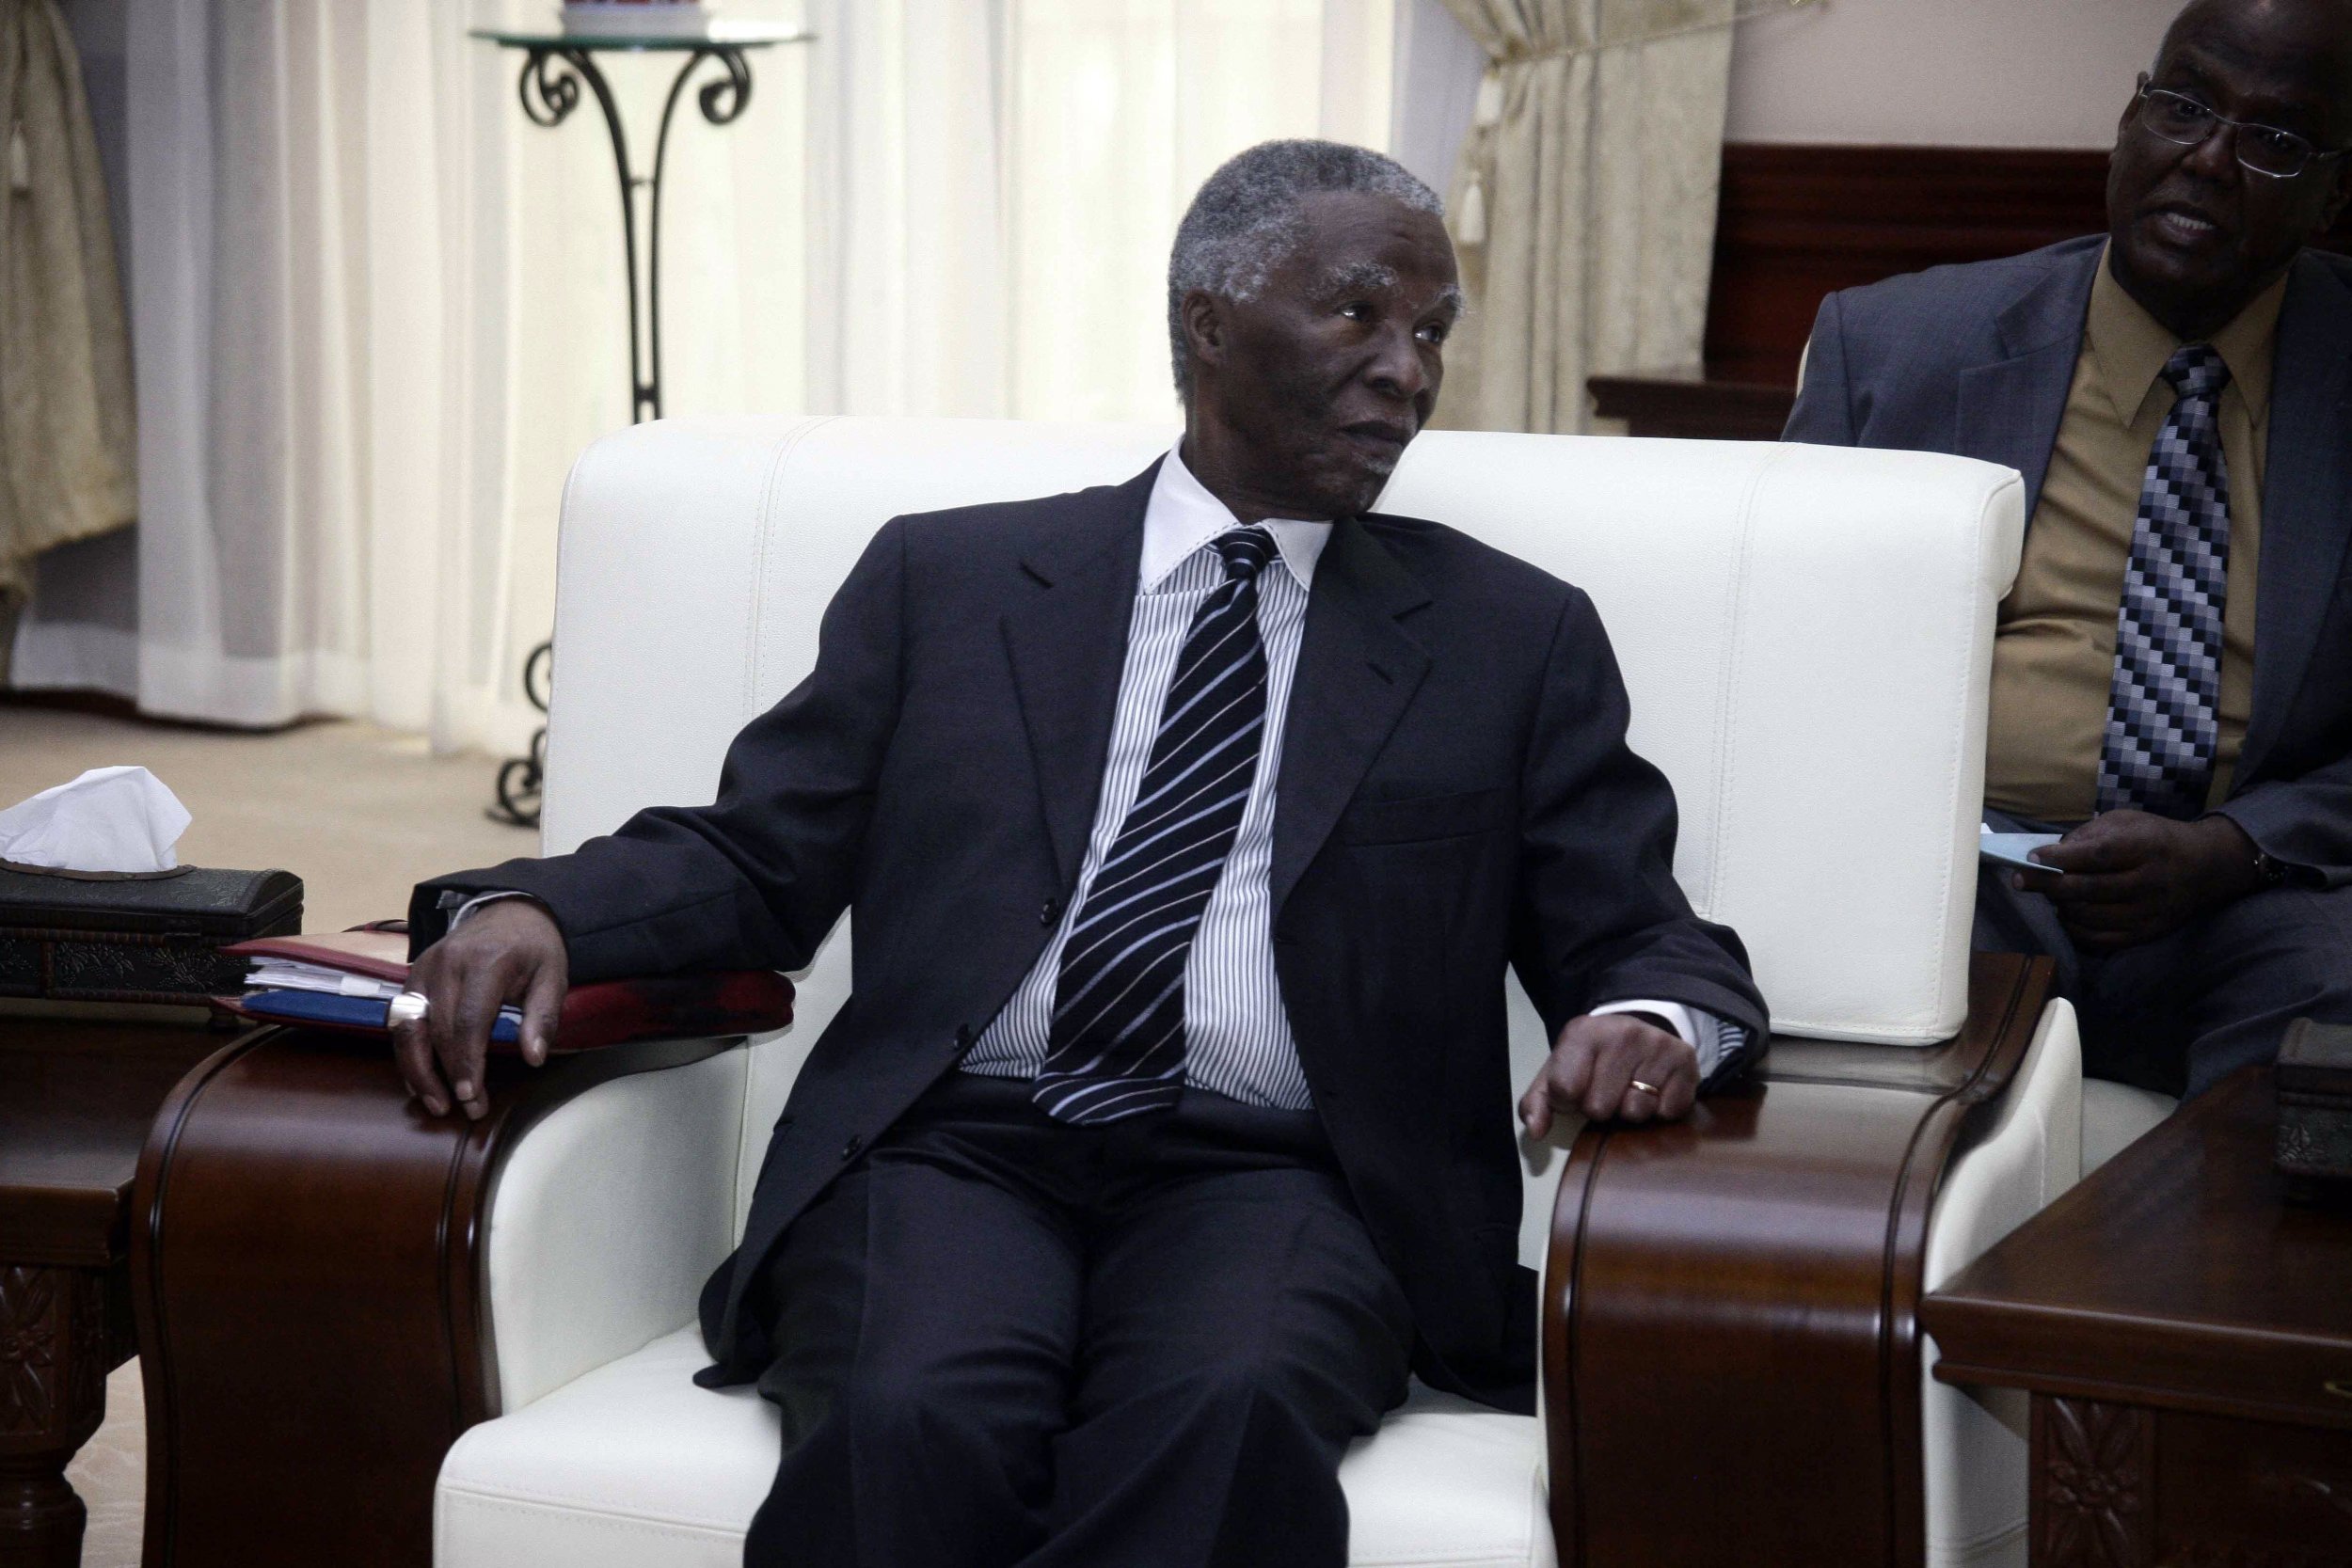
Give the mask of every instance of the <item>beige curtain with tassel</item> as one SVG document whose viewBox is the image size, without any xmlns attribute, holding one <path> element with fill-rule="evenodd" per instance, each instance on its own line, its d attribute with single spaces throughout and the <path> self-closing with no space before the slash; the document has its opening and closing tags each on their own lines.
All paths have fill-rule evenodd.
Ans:
<svg viewBox="0 0 2352 1568">
<path fill-rule="evenodd" d="M 103 180 L 74 46 L 55 0 L 0 0 L 0 668 L 5 668 L 6 634 L 27 588 L 29 562 L 45 549 L 121 527 L 135 517 L 133 404 L 127 334 Z"/>
<path fill-rule="evenodd" d="M 1461 427 L 1551 433 L 1589 428 L 1588 376 L 1698 362 L 1707 305 L 1734 18 L 1753 7 L 1737 0 L 1444 0 L 1491 58 L 1472 131 L 1465 144 L 1449 210 L 1473 314 L 1449 352 L 1449 377 L 1438 422 Z"/>
</svg>

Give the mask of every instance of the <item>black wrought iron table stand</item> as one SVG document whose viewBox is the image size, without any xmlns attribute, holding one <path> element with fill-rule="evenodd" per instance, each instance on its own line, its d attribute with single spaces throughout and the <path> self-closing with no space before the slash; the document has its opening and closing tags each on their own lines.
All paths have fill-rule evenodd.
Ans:
<svg viewBox="0 0 2352 1568">
<path fill-rule="evenodd" d="M 749 51 L 810 41 L 815 35 L 797 26 L 713 26 L 707 34 L 596 34 L 477 28 L 471 36 L 524 52 L 517 91 L 524 113 L 536 125 L 551 128 L 562 124 L 580 104 L 583 83 L 597 103 L 610 135 L 619 187 L 628 298 L 629 390 L 633 421 L 661 418 L 660 244 L 663 176 L 673 118 L 691 79 L 707 63 L 718 68 L 694 95 L 703 119 L 713 126 L 728 125 L 743 115 L 752 94 Z M 595 56 L 612 52 L 683 54 L 660 110 L 650 177 L 634 173 L 618 103 Z M 527 755 L 501 763 L 491 817 L 534 828 L 539 824 L 547 735 L 544 722 L 533 736 Z M 544 716 L 551 695 L 553 647 L 550 640 L 535 646 L 526 659 L 523 677 L 525 698 Z M 641 263 L 639 203 L 642 195 L 647 211 Z"/>
</svg>

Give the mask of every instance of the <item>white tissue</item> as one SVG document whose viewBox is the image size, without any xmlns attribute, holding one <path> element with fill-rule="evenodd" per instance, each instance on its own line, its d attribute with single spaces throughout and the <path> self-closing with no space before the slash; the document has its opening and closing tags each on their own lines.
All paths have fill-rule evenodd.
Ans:
<svg viewBox="0 0 2352 1568">
<path fill-rule="evenodd" d="M 144 767 L 119 766 L 90 769 L 71 782 L 45 790 L 0 813 L 0 859 L 23 864 L 86 872 L 153 872 L 174 869 L 178 863 L 174 847 L 192 818 L 175 795 Z"/>
</svg>

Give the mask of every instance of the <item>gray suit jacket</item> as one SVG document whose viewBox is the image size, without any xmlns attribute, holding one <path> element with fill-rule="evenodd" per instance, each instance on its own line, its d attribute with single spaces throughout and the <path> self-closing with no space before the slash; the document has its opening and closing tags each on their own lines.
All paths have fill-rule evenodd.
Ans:
<svg viewBox="0 0 2352 1568">
<path fill-rule="evenodd" d="M 2346 541 L 2352 538 L 2352 260 L 2308 250 L 2294 262 L 2279 324 L 2264 496 L 2253 705 L 2231 798 L 2220 807 L 2265 851 L 2337 885 L 2352 880 L 2352 578 L 2346 578 Z M 2014 467 L 2025 479 L 2028 517 L 2037 504 L 2082 343 L 2090 290 L 2106 242 L 2095 235 L 1996 261 L 1941 267 L 1829 295 L 1819 310 L 1803 388 L 1783 438 L 1804 442 L 1953 452 Z"/>
</svg>

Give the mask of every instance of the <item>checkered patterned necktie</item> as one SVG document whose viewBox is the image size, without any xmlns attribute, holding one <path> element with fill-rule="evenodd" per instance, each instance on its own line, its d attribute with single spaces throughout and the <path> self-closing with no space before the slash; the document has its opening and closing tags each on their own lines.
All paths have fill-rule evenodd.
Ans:
<svg viewBox="0 0 2352 1568">
<path fill-rule="evenodd" d="M 2218 400 L 2231 376 L 2226 363 L 2209 344 L 2180 347 L 2161 372 L 2179 395 L 2150 452 L 2119 613 L 2117 654 L 2096 795 L 2096 811 L 2134 808 L 2183 820 L 2201 813 L 2215 768 L 2230 532 L 2229 481 L 2216 417 Z"/>
<path fill-rule="evenodd" d="M 1259 759 L 1266 715 L 1267 667 L 1257 622 L 1259 575 L 1275 551 L 1269 531 L 1254 526 L 1227 531 L 1215 539 L 1228 579 L 1209 594 L 1187 629 L 1136 796 L 1081 903 L 1060 957 L 1047 1053 L 1032 1087 L 1032 1100 L 1057 1119 L 1098 1124 L 1175 1105 L 1183 1089 L 1185 1053 L 1184 975 L 1195 933 L 1237 834 Z"/>
</svg>

